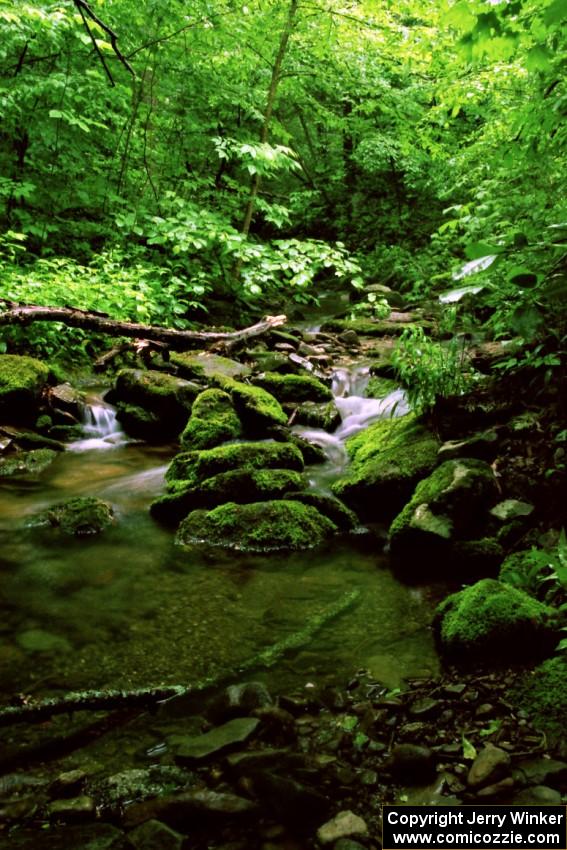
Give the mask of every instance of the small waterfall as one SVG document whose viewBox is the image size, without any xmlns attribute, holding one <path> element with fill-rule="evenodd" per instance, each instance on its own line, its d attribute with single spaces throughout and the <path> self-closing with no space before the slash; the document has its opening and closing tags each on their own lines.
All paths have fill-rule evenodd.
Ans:
<svg viewBox="0 0 567 850">
<path fill-rule="evenodd" d="M 128 440 L 117 421 L 115 408 L 97 401 L 84 406 L 83 427 L 86 437 L 70 444 L 67 449 L 74 451 L 84 451 L 94 449 L 106 449 L 125 444 Z"/>
<path fill-rule="evenodd" d="M 332 435 L 321 429 L 296 426 L 292 430 L 324 449 L 328 461 L 320 466 L 315 466 L 310 469 L 310 485 L 328 489 L 331 483 L 342 474 L 348 465 L 348 455 L 343 441 L 380 419 L 403 415 L 410 411 L 405 391 L 400 388 L 395 390 L 382 399 L 365 398 L 364 393 L 368 384 L 370 375 L 368 367 L 357 367 L 353 369 L 339 368 L 333 373 L 332 387 L 335 403 L 341 416 L 341 423 Z"/>
</svg>

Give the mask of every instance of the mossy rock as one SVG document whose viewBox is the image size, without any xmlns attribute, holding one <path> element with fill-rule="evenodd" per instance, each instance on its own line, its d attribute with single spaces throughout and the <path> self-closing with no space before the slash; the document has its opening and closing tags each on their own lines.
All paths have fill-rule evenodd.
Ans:
<svg viewBox="0 0 567 850">
<path fill-rule="evenodd" d="M 412 497 L 390 526 L 390 550 L 394 564 L 405 572 L 423 576 L 425 560 L 427 570 L 442 571 L 454 561 L 454 542 L 464 540 L 471 540 L 482 535 L 489 520 L 488 510 L 498 496 L 497 488 L 492 469 L 487 463 L 475 459 L 448 460 L 418 484 Z"/>
<path fill-rule="evenodd" d="M 169 489 L 186 489 L 223 472 L 238 469 L 244 470 L 265 469 L 288 469 L 301 472 L 304 466 L 302 455 L 298 448 L 290 443 L 249 442 L 223 445 L 209 450 L 182 452 L 174 458 L 166 474 L 166 481 L 171 485 Z"/>
<path fill-rule="evenodd" d="M 154 419 L 159 421 L 164 439 L 177 436 L 187 422 L 194 399 L 201 392 L 201 387 L 163 372 L 153 370 L 123 369 L 118 373 L 114 389 L 105 397 L 114 404 L 135 406 L 153 415 Z M 144 430 L 133 421 L 140 416 L 127 416 L 122 421 L 126 430 L 131 418 L 136 431 Z"/>
<path fill-rule="evenodd" d="M 35 432 L 21 429 L 9 426 L 5 426 L 0 429 L 3 436 L 8 436 L 18 448 L 25 450 L 38 449 L 42 448 L 51 449 L 57 452 L 64 451 L 65 447 L 60 441 Z"/>
<path fill-rule="evenodd" d="M 285 354 L 275 351 L 268 351 L 264 349 L 253 349 L 246 352 L 247 357 L 254 362 L 258 371 L 271 373 L 275 372 L 289 374 L 297 373 L 301 367 L 294 363 Z"/>
<path fill-rule="evenodd" d="M 75 536 L 92 536 L 100 533 L 113 523 L 114 513 L 111 505 L 103 500 L 93 497 L 77 497 L 52 507 L 45 514 L 46 518 L 51 525 L 58 528 L 65 534 Z"/>
<path fill-rule="evenodd" d="M 476 540 L 457 541 L 453 546 L 452 559 L 454 564 L 458 565 L 459 576 L 468 581 L 488 577 L 497 577 L 501 565 L 505 556 L 505 551 L 501 544 L 493 537 L 484 537 Z"/>
<path fill-rule="evenodd" d="M 16 477 L 32 475 L 38 475 L 50 466 L 59 453 L 51 449 L 41 448 L 25 452 L 19 452 L 0 457 L 0 477 Z"/>
<path fill-rule="evenodd" d="M 236 413 L 230 395 L 219 389 L 208 389 L 197 396 L 193 404 L 191 415 L 189 421 L 180 438 L 182 447 L 189 450 L 198 450 L 212 448 L 224 442 L 237 439 L 242 436 L 242 428 L 240 420 Z"/>
<path fill-rule="evenodd" d="M 557 639 L 552 610 L 522 591 L 504 584 L 496 580 L 487 578 L 450 596 L 439 605 L 435 614 L 434 629 L 441 653 L 451 660 L 465 663 L 471 660 L 497 661 L 501 663 L 525 663 L 526 658 L 541 657 L 552 648 Z"/>
<path fill-rule="evenodd" d="M 399 382 L 391 378 L 380 377 L 372 374 L 368 382 L 365 393 L 365 397 L 380 400 L 385 398 L 400 387 Z"/>
<path fill-rule="evenodd" d="M 417 323 L 405 322 L 399 322 L 383 320 L 361 319 L 354 320 L 342 319 L 332 319 L 323 324 L 321 328 L 323 332 L 341 333 L 348 330 L 354 331 L 357 335 L 370 337 L 377 336 L 396 336 L 400 335 L 407 329 L 413 327 L 429 327 L 431 323 L 421 321 Z"/>
<path fill-rule="evenodd" d="M 380 420 L 347 440 L 346 447 L 351 460 L 351 465 L 346 474 L 332 486 L 333 493 L 353 509 L 365 520 L 378 521 L 391 518 L 399 511 L 411 496 L 418 481 L 430 473 L 436 464 L 439 441 L 412 413 L 401 417 Z"/>
<path fill-rule="evenodd" d="M 248 385 L 230 378 L 215 376 L 215 383 L 231 396 L 237 413 L 246 432 L 253 436 L 264 436 L 272 426 L 286 425 L 288 418 L 277 399 L 268 392 L 260 387 Z"/>
<path fill-rule="evenodd" d="M 543 551 L 535 549 L 523 550 L 509 554 L 502 562 L 498 577 L 500 581 L 518 587 L 525 587 L 529 584 L 535 582 L 534 570 L 536 574 L 542 568 L 544 563 L 542 558 Z"/>
<path fill-rule="evenodd" d="M 78 424 L 76 425 L 54 425 L 49 430 L 49 437 L 62 442 L 71 442 L 83 439 L 85 435 L 84 427 Z"/>
<path fill-rule="evenodd" d="M 336 525 L 317 511 L 314 507 L 290 500 L 280 500 L 240 505 L 232 502 L 220 506 L 210 511 L 194 511 L 181 523 L 176 536 L 176 543 L 183 545 L 201 543 L 246 551 L 266 551 L 310 548 L 319 544 L 326 538 L 337 531 Z"/>
<path fill-rule="evenodd" d="M 313 506 L 322 514 L 332 521 L 340 531 L 351 531 L 360 525 L 356 514 L 352 511 L 340 500 L 321 491 L 311 489 L 304 492 L 289 492 L 288 499 L 299 501 L 304 504 Z"/>
<path fill-rule="evenodd" d="M 316 465 L 325 463 L 327 460 L 327 455 L 322 447 L 301 436 L 292 433 L 289 438 L 289 442 L 296 446 L 300 451 L 305 465 Z"/>
<path fill-rule="evenodd" d="M 564 737 L 567 726 L 567 656 L 559 654 L 544 661 L 532 671 L 526 674 L 512 691 L 510 697 L 513 704 L 527 712 L 535 727 L 549 735 L 560 740 Z"/>
<path fill-rule="evenodd" d="M 32 357 L 5 354 L 0 356 L 0 417 L 12 421 L 35 421 L 40 395 L 50 379 L 50 370 L 47 365 Z"/>
<path fill-rule="evenodd" d="M 209 379 L 217 375 L 232 378 L 249 375 L 251 371 L 250 367 L 229 358 L 205 351 L 198 352 L 171 352 L 170 361 L 177 369 L 178 374 L 182 377 L 192 380 L 198 380 Z"/>
<path fill-rule="evenodd" d="M 139 406 L 122 402 L 116 402 L 116 416 L 126 433 L 133 437 L 155 443 L 166 442 L 172 435 L 170 431 L 167 427 L 164 429 L 162 420 L 160 416 Z"/>
<path fill-rule="evenodd" d="M 176 524 L 193 510 L 205 508 L 210 509 L 227 502 L 235 502 L 240 504 L 285 498 L 290 491 L 300 490 L 306 485 L 300 472 L 284 469 L 236 469 L 220 473 L 201 482 L 196 486 L 178 489 L 159 498 L 150 507 L 150 513 L 157 519 L 168 524 Z"/>
<path fill-rule="evenodd" d="M 304 402 L 296 408 L 294 418 L 294 424 L 301 425 L 313 428 L 320 428 L 331 433 L 341 424 L 341 418 L 340 413 L 334 401 L 324 403 L 308 402 Z"/>
<path fill-rule="evenodd" d="M 306 401 L 319 402 L 331 401 L 333 397 L 331 390 L 317 378 L 305 375 L 280 374 L 266 372 L 253 378 L 252 382 L 266 390 L 282 403 L 287 402 L 297 403 Z"/>
</svg>

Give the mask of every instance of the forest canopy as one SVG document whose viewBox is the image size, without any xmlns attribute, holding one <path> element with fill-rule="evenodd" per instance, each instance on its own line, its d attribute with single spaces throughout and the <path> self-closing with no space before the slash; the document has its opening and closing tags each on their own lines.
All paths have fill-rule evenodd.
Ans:
<svg viewBox="0 0 567 850">
<path fill-rule="evenodd" d="M 227 302 L 240 313 L 257 314 L 280 303 L 309 301 L 334 282 L 360 289 L 373 282 L 387 284 L 415 302 L 469 283 L 479 317 L 495 337 L 519 336 L 529 344 L 551 330 L 561 336 L 567 277 L 566 140 L 565 38 L 567 9 L 563 0 L 388 0 L 344 3 L 309 0 L 198 0 L 190 6 L 177 0 L 68 0 L 16 3 L 0 0 L 0 221 L 1 297 L 12 301 L 96 309 L 118 318 L 185 328 L 205 319 L 215 303 Z M 27 341 L 48 353 L 55 345 L 55 331 L 27 330 Z M 10 330 L 2 345 L 18 345 L 18 330 Z M 69 342 L 82 346 L 80 332 L 69 331 Z M 380 310 L 380 300 L 370 299 L 369 309 Z"/>
</svg>

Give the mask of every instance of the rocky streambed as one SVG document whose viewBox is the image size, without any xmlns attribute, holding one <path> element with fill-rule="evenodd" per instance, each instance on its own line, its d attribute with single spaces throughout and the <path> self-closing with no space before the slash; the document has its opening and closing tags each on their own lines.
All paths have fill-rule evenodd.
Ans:
<svg viewBox="0 0 567 850">
<path fill-rule="evenodd" d="M 34 830 L 47 824 L 52 841 L 75 841 L 76 846 L 251 847 L 277 848 L 331 845 L 340 850 L 379 846 L 381 801 L 528 800 L 554 803 L 565 788 L 563 771 L 526 770 L 529 759 L 548 763 L 565 719 L 566 664 L 556 648 L 562 623 L 562 585 L 555 578 L 563 553 L 555 504 L 562 478 L 534 474 L 548 459 L 520 389 L 511 399 L 487 378 L 476 393 L 441 404 L 434 417 L 415 417 L 394 379 L 390 359 L 395 334 L 420 317 L 393 313 L 389 322 L 335 323 L 321 329 L 273 331 L 265 342 L 228 358 L 211 352 L 176 354 L 147 368 L 125 364 L 104 401 L 89 405 L 85 394 L 59 383 L 33 358 L 0 356 L 3 480 L 6 625 L 0 650 L 11 692 L 62 694 L 70 689 L 183 683 L 208 698 L 167 702 L 153 719 L 121 712 L 115 732 L 112 717 L 88 724 L 80 714 L 70 737 L 56 718 L 47 725 L 47 743 L 34 731 L 9 731 L 3 818 L 5 834 L 22 842 L 40 840 Z M 209 694 L 236 680 L 236 706 L 211 707 Z M 434 639 L 443 659 L 462 670 L 438 680 Z M 18 768 L 39 762 L 32 785 L 22 781 Z M 244 685 L 245 675 L 260 671 L 263 685 Z M 82 735 L 93 735 L 94 750 L 85 749 Z M 556 415 L 544 426 L 555 439 Z M 470 351 L 471 364 L 482 362 L 482 353 Z M 57 825 L 98 821 L 95 827 Z M 367 670 L 346 685 L 352 670 Z"/>
</svg>

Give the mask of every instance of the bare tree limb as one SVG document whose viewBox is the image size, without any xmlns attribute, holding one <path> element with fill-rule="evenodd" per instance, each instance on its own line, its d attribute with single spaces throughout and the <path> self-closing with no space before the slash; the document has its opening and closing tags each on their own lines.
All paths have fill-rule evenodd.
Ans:
<svg viewBox="0 0 567 850">
<path fill-rule="evenodd" d="M 88 32 L 95 44 L 95 47 L 106 71 L 112 81 L 112 85 L 114 85 L 114 81 L 109 73 L 92 33 L 85 20 L 85 14 L 95 23 L 102 28 L 104 32 L 108 35 L 112 48 L 116 56 L 126 69 L 135 77 L 135 72 L 128 60 L 122 53 L 117 44 L 118 36 L 111 28 L 100 19 L 85 0 L 73 0 L 83 19 Z"/>
</svg>

